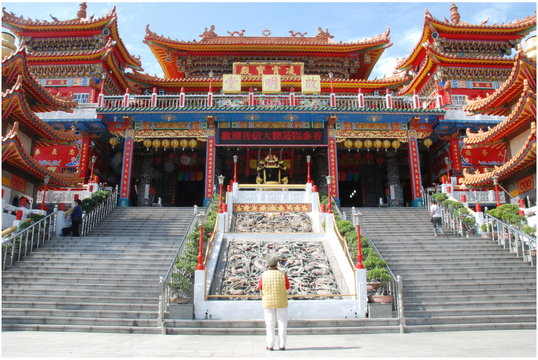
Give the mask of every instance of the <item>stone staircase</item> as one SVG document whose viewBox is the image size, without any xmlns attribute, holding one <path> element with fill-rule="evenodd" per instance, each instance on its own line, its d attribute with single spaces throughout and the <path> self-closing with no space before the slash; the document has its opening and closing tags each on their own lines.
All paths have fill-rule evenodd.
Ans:
<svg viewBox="0 0 538 360">
<path fill-rule="evenodd" d="M 399 323 L 397 318 L 390 319 L 346 319 L 324 320 L 288 320 L 288 335 L 306 335 L 310 334 L 315 335 L 338 334 L 364 334 L 395 333 L 399 333 Z M 263 319 L 227 321 L 229 320 L 175 320 L 167 319 L 165 322 L 167 330 L 167 334 L 186 335 L 265 335 L 265 323 Z"/>
<path fill-rule="evenodd" d="M 2 330 L 75 331 L 129 333 L 161 333 L 157 322 L 159 287 L 159 277 L 165 274 L 190 224 L 193 214 L 193 208 L 147 208 L 136 207 L 117 209 L 86 237 L 59 237 L 55 238 L 12 267 L 5 270 L 2 275 Z"/>
<path fill-rule="evenodd" d="M 508 329 L 536 329 L 536 269 L 489 240 L 474 236 L 467 238 L 461 238 L 445 230 L 445 236 L 435 237 L 427 210 L 412 208 L 360 208 L 363 215 L 363 227 L 394 273 L 402 277 L 404 310 L 407 332 Z M 344 209 L 347 215 L 351 214 L 351 209 Z"/>
</svg>

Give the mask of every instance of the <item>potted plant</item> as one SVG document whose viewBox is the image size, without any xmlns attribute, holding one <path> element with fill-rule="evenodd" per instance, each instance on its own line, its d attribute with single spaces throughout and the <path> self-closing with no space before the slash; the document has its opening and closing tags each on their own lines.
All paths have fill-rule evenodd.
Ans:
<svg viewBox="0 0 538 360">
<path fill-rule="evenodd" d="M 485 238 L 491 238 L 491 225 L 485 223 L 481 225 L 482 237 Z"/>
<path fill-rule="evenodd" d="M 389 285 L 392 278 L 391 277 L 386 268 L 380 267 L 375 267 L 372 269 L 367 271 L 367 281 L 375 283 L 379 283 L 378 287 L 374 289 L 375 293 L 368 296 L 369 303 L 381 303 L 383 304 L 392 303 L 393 299 L 393 295 L 389 295 Z"/>
</svg>

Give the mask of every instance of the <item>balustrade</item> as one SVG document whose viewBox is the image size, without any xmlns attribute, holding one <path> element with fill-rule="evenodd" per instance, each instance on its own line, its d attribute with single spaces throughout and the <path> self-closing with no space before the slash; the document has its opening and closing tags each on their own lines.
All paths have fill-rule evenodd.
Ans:
<svg viewBox="0 0 538 360">
<path fill-rule="evenodd" d="M 170 108 L 203 108 L 210 107 L 216 109 L 223 109 L 248 107 L 250 94 L 244 93 L 240 94 L 213 94 L 213 106 L 208 106 L 208 94 L 193 94 L 183 95 L 179 94 L 169 95 L 156 95 L 156 102 L 154 107 L 163 109 Z M 298 93 L 288 94 L 257 94 L 252 94 L 252 106 L 268 108 L 286 106 L 314 109 L 330 108 L 330 95 L 320 94 L 311 95 Z M 364 106 L 359 108 L 359 98 L 355 95 L 336 95 L 335 109 L 377 109 L 381 110 L 389 108 L 386 96 L 364 96 Z M 128 107 L 141 109 L 152 108 L 152 95 L 130 95 Z M 392 109 L 411 110 L 415 108 L 412 96 L 392 96 Z M 102 107 L 108 109 L 125 108 L 124 96 L 104 96 Z M 436 99 L 432 97 L 422 97 L 418 99 L 419 107 L 431 109 L 436 107 Z M 184 104 L 181 104 L 180 96 L 184 96 Z"/>
</svg>

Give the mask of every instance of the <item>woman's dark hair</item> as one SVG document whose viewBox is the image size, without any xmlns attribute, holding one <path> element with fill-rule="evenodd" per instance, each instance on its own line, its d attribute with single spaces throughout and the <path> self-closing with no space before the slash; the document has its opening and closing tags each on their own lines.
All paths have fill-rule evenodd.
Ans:
<svg viewBox="0 0 538 360">
<path fill-rule="evenodd" d="M 82 201 L 80 199 L 76 199 L 75 202 L 77 205 L 81 205 Z"/>
</svg>

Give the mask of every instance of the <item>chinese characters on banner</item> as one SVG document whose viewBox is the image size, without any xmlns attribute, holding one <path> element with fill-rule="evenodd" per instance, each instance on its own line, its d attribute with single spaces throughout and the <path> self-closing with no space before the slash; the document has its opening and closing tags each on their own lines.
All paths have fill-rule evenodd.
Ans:
<svg viewBox="0 0 538 360">
<path fill-rule="evenodd" d="M 301 81 L 302 93 L 320 93 L 321 91 L 321 82 L 320 75 L 304 75 L 301 77 Z"/>
<path fill-rule="evenodd" d="M 17 191 L 22 193 L 26 193 L 26 180 L 17 176 L 13 174 L 11 176 L 11 188 Z"/>
<path fill-rule="evenodd" d="M 410 175 L 412 183 L 412 198 L 413 200 L 422 198 L 421 189 L 421 177 L 418 156 L 418 144 L 417 139 L 413 139 L 409 138 L 409 155 L 410 171 Z"/>
<path fill-rule="evenodd" d="M 338 197 L 338 179 L 337 166 L 336 151 L 337 147 L 335 138 L 332 137 L 328 139 L 328 151 L 329 171 L 331 178 L 332 176 L 332 181 L 330 185 L 331 197 Z"/>
<path fill-rule="evenodd" d="M 277 63 L 276 64 L 260 63 L 233 63 L 233 73 L 237 75 L 253 76 L 266 75 L 298 76 L 303 74 L 303 70 L 304 64 L 302 63 L 281 64 Z"/>
<path fill-rule="evenodd" d="M 280 75 L 262 75 L 262 92 L 265 93 L 279 93 L 281 90 L 281 82 Z"/>
<path fill-rule="evenodd" d="M 90 139 L 87 137 L 83 137 L 81 145 L 82 149 L 81 154 L 79 168 L 80 177 L 85 178 L 88 171 L 88 166 L 90 151 Z"/>
<path fill-rule="evenodd" d="M 450 141 L 450 159 L 452 160 L 452 164 L 451 165 L 453 170 L 458 171 L 462 171 L 462 166 L 459 148 L 459 144 L 457 139 L 453 139 L 451 140 Z"/>
<path fill-rule="evenodd" d="M 81 161 L 81 154 L 77 145 L 48 145 L 44 146 L 36 146 L 34 150 L 34 159 L 41 165 L 52 171 L 61 173 L 65 167 L 77 167 Z"/>
<path fill-rule="evenodd" d="M 125 141 L 123 157 L 123 164 L 122 175 L 120 197 L 124 204 L 129 199 L 130 191 L 131 173 L 133 153 L 133 147 L 134 143 L 133 134 L 128 137 L 126 133 Z"/>
<path fill-rule="evenodd" d="M 517 185 L 518 195 L 534 189 L 535 185 L 533 175 L 530 175 L 523 178 L 516 182 Z"/>
<path fill-rule="evenodd" d="M 217 129 L 217 143 L 220 145 L 243 144 L 275 144 L 298 145 L 325 145 L 327 137 L 326 129 Z"/>
<path fill-rule="evenodd" d="M 500 143 L 492 145 L 477 147 L 473 147 L 465 148 L 463 144 L 460 144 L 462 147 L 461 153 L 463 161 L 463 166 L 489 166 L 500 165 L 504 164 L 507 160 L 507 150 L 506 143 Z"/>
<path fill-rule="evenodd" d="M 237 93 L 241 92 L 241 75 L 223 74 L 222 87 L 224 93 Z"/>
<path fill-rule="evenodd" d="M 214 168 L 215 146 L 215 140 L 214 136 L 208 136 L 207 142 L 206 165 L 206 182 L 205 199 L 211 199 L 213 195 L 213 190 Z"/>
</svg>

